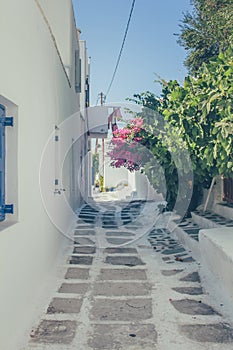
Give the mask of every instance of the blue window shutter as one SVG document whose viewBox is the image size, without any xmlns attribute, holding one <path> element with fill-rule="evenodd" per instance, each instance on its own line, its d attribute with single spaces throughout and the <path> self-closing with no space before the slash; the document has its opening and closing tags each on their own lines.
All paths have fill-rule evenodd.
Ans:
<svg viewBox="0 0 233 350">
<path fill-rule="evenodd" d="M 13 212 L 13 204 L 7 205 L 5 202 L 5 127 L 8 126 L 13 126 L 13 118 L 11 117 L 6 117 L 5 111 L 5 107 L 1 105 L 0 106 L 0 221 L 3 221 L 5 218 L 5 214 L 12 214 Z"/>
<path fill-rule="evenodd" d="M 79 52 L 77 49 L 75 52 L 75 89 L 76 93 L 81 93 L 81 59 L 79 57 Z"/>
</svg>

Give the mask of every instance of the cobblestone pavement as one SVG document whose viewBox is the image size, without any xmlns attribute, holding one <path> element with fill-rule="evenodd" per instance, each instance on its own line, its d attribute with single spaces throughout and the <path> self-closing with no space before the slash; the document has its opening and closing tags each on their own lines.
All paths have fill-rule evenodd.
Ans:
<svg viewBox="0 0 233 350">
<path fill-rule="evenodd" d="M 65 275 L 61 277 L 62 281 L 50 304 L 45 307 L 41 320 L 31 332 L 28 345 L 21 350 L 72 350 L 110 349 L 139 350 L 187 350 L 199 350 L 204 349 L 233 350 L 233 330 L 228 319 L 224 314 L 224 307 L 215 303 L 203 287 L 199 275 L 199 263 L 193 259 L 190 251 L 186 251 L 171 235 L 166 229 L 152 227 L 147 234 L 136 240 L 134 239 L 142 235 L 145 224 L 143 210 L 145 203 L 135 201 L 129 204 L 120 204 L 106 203 L 92 207 L 87 205 L 81 210 L 74 233 L 71 255 L 68 257 Z"/>
</svg>

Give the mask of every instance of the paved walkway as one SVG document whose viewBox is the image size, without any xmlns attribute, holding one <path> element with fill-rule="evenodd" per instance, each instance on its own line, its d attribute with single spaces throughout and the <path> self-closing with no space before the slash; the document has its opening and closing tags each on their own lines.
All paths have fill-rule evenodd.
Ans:
<svg viewBox="0 0 233 350">
<path fill-rule="evenodd" d="M 28 346 L 21 350 L 74 350 L 108 349 L 141 350 L 206 350 L 233 350 L 233 331 L 221 305 L 215 304 L 203 288 L 199 277 L 199 265 L 179 243 L 173 239 L 169 232 L 157 226 L 149 229 L 152 222 L 150 213 L 141 215 L 145 203 L 134 202 L 128 205 L 124 203 L 105 203 L 95 207 L 85 206 L 80 213 L 75 231 L 71 255 L 68 259 L 65 274 L 59 289 L 41 317 L 41 322 L 31 333 Z M 142 235 L 149 230 L 149 235 Z"/>
</svg>

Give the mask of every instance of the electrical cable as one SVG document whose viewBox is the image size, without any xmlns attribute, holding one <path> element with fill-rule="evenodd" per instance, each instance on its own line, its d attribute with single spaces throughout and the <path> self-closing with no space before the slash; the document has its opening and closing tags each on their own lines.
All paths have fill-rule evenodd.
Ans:
<svg viewBox="0 0 233 350">
<path fill-rule="evenodd" d="M 119 65 L 123 50 L 125 43 L 129 28 L 130 23 L 136 0 L 133 0 L 129 17 L 126 28 L 123 40 L 121 47 L 116 64 L 116 66 L 114 70 L 113 75 L 106 93 L 105 95 L 105 99 L 106 99 L 108 94 L 109 94 L 111 88 L 116 75 L 117 70 Z"/>
</svg>

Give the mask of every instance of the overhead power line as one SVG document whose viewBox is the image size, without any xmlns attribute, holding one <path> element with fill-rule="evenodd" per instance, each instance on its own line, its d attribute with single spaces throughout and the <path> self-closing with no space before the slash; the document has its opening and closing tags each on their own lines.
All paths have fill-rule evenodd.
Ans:
<svg viewBox="0 0 233 350">
<path fill-rule="evenodd" d="M 133 0 L 129 17 L 126 28 L 121 47 L 116 64 L 109 86 L 105 95 L 105 99 L 109 93 L 116 75 L 117 71 L 119 65 L 123 50 L 125 43 L 129 28 L 130 23 L 136 0 Z"/>
</svg>

